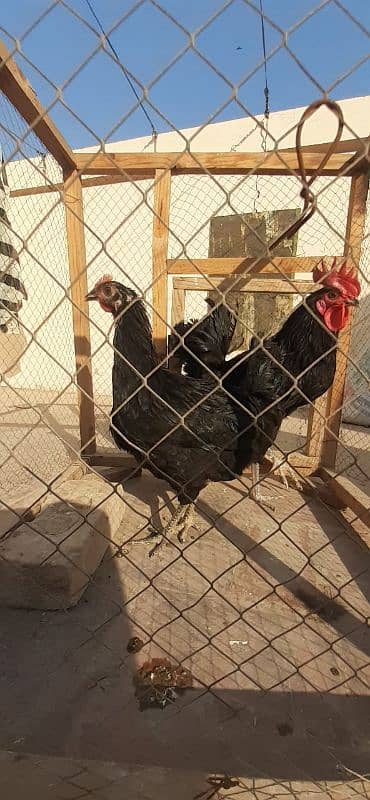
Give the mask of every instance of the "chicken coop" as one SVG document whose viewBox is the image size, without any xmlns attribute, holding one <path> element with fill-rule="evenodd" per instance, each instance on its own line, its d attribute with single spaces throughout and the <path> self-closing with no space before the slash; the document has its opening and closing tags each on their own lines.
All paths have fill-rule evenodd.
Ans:
<svg viewBox="0 0 370 800">
<path fill-rule="evenodd" d="M 370 294 L 368 97 L 331 104 L 326 96 L 305 115 L 303 108 L 248 119 L 244 137 L 229 147 L 225 123 L 212 122 L 188 137 L 180 131 L 155 135 L 149 145 L 105 142 L 74 151 L 53 121 L 53 104 L 43 106 L 32 88 L 32 63 L 18 67 L 19 43 L 11 47 L 0 41 L 0 140 L 3 168 L 0 186 L 0 333 L 2 413 L 0 447 L 2 523 L 0 549 L 0 612 L 3 655 L 2 742 L 5 794 L 23 800 L 19 764 L 38 797 L 115 799 L 125 788 L 127 797 L 243 797 L 330 798 L 369 797 L 370 660 L 368 626 L 370 439 L 368 320 Z M 236 314 L 237 323 L 230 351 L 248 350 L 252 336 L 267 337 L 316 289 L 313 273 L 323 261 L 329 268 L 335 259 L 351 268 L 361 285 L 360 304 L 338 336 L 335 379 L 327 392 L 284 419 L 274 446 L 299 481 L 299 486 L 283 487 L 267 454 L 262 479 L 276 503 L 267 509 L 252 497 L 250 468 L 229 482 L 209 483 L 196 502 L 197 526 L 186 544 L 174 540 L 154 559 L 134 544 L 173 509 L 177 497 L 167 480 L 138 469 L 136 458 L 115 446 L 110 434 L 114 327 L 111 316 L 86 298 L 102 276 L 111 276 L 141 297 L 151 322 L 154 348 L 163 369 L 177 375 L 179 367 L 169 341 L 178 323 L 200 320 L 207 312 L 206 297 L 221 301 Z"/>
</svg>

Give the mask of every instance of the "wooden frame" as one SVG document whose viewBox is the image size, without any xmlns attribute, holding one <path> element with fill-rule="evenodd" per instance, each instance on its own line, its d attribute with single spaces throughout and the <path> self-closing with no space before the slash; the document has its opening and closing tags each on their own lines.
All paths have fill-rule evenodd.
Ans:
<svg viewBox="0 0 370 800">
<path fill-rule="evenodd" d="M 171 175 L 168 170 L 157 169 L 155 176 L 152 253 L 153 305 L 154 312 L 153 319 L 153 342 L 162 358 L 166 352 L 167 330 L 167 263 L 169 228 Z"/>
<path fill-rule="evenodd" d="M 290 175 L 299 174 L 299 164 L 297 154 L 293 152 L 266 151 L 268 152 L 251 153 L 235 152 L 207 153 L 203 152 L 139 153 L 106 152 L 73 154 L 78 170 L 85 175 L 113 175 L 122 174 L 128 176 L 141 174 L 142 178 L 154 177 L 157 169 L 170 170 L 173 175 L 189 174 L 194 175 L 204 174 L 223 175 Z M 320 172 L 322 176 L 337 176 L 339 172 L 344 175 L 356 174 L 365 156 L 360 152 L 349 158 L 347 153 L 337 153 L 331 156 Z M 312 175 L 319 169 L 323 159 L 323 153 L 308 152 L 305 156 L 306 175 Z"/>
<path fill-rule="evenodd" d="M 152 277 L 153 281 L 153 335 L 158 348 L 165 357 L 167 325 L 168 276 L 172 276 L 174 289 L 171 319 L 172 326 L 184 318 L 185 294 L 189 288 L 208 289 L 210 277 L 213 285 L 226 286 L 231 280 L 234 289 L 240 291 L 294 292 L 290 282 L 283 278 L 300 273 L 310 273 L 320 259 L 316 257 L 294 257 L 206 259 L 168 259 L 168 244 L 171 178 L 180 175 L 264 175 L 299 176 L 298 158 L 294 148 L 255 153 L 226 152 L 218 153 L 175 152 L 171 153 L 118 153 L 112 152 L 74 153 L 47 114 L 4 43 L 0 41 L 0 88 L 63 169 L 63 182 L 32 187 L 22 187 L 10 192 L 13 197 L 60 192 L 65 206 L 67 243 L 71 286 L 70 294 L 73 305 L 73 324 L 76 360 L 76 380 L 79 392 L 81 454 L 86 461 L 100 467 L 126 465 L 126 471 L 132 469 L 130 459 L 124 454 L 107 455 L 96 453 L 94 406 L 88 309 L 86 301 L 86 258 L 83 213 L 83 188 L 150 179 L 154 184 Z M 304 473 L 312 473 L 317 467 L 348 505 L 364 518 L 364 500 L 330 470 L 335 461 L 345 381 L 345 372 L 351 331 L 349 326 L 339 339 L 338 369 L 331 391 L 317 402 L 310 415 L 306 454 L 292 454 L 288 462 Z M 334 153 L 322 168 L 321 162 L 330 143 L 302 146 L 306 175 L 345 176 L 352 179 L 344 253 L 358 266 L 365 221 L 369 163 L 369 137 L 338 142 Z M 313 286 L 309 281 L 294 281 L 298 292 L 306 292 Z M 323 415 L 326 419 L 327 432 L 323 437 Z"/>
<path fill-rule="evenodd" d="M 352 319 L 346 328 L 341 332 L 338 341 L 337 370 L 333 384 L 328 394 L 327 421 L 322 458 L 322 463 L 328 467 L 334 467 L 336 462 L 337 446 L 342 417 L 342 412 L 347 362 L 351 338 Z M 351 178 L 351 183 L 345 240 L 345 253 L 350 258 L 357 272 L 360 260 L 362 242 L 364 234 L 366 215 L 366 208 L 369 185 L 369 172 Z"/>
<path fill-rule="evenodd" d="M 175 278 L 173 281 L 173 294 L 180 290 L 187 291 L 208 291 L 214 288 L 219 288 L 221 292 L 233 291 L 259 293 L 266 293 L 266 292 L 287 294 L 308 293 L 313 289 L 314 285 L 313 281 L 286 280 L 278 274 L 258 278 L 246 276 L 241 276 L 235 279 L 233 275 L 227 276 L 221 280 L 219 277 L 199 278 L 186 277 L 184 278 Z"/>
<path fill-rule="evenodd" d="M 63 168 L 68 169 L 76 169 L 74 154 L 38 100 L 32 88 L 14 60 L 5 44 L 0 39 L 0 89 L 34 131 L 45 146 Z"/>
<path fill-rule="evenodd" d="M 88 291 L 86 268 L 86 253 L 84 229 L 84 220 L 81 178 L 76 170 L 64 172 L 64 199 L 70 282 L 70 296 L 72 303 L 76 372 L 76 380 L 78 388 L 80 438 L 82 456 L 90 455 L 96 451 L 94 398 L 92 375 L 90 330 L 89 323 L 87 295 Z"/>
<path fill-rule="evenodd" d="M 229 276 L 236 274 L 257 274 L 290 275 L 298 273 L 311 273 L 321 260 L 321 256 L 309 257 L 280 257 L 272 255 L 272 258 L 238 258 L 168 259 L 167 266 L 169 275 L 189 275 L 214 276 L 220 275 Z"/>
</svg>

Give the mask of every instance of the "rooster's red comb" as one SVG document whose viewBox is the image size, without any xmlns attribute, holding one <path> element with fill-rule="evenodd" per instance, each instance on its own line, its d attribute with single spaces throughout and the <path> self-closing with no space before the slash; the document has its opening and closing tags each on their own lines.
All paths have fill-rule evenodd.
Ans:
<svg viewBox="0 0 370 800">
<path fill-rule="evenodd" d="M 95 287 L 96 288 L 101 285 L 105 283 L 110 282 L 113 280 L 112 275 L 106 274 L 105 274 L 96 282 Z"/>
<path fill-rule="evenodd" d="M 347 263 L 345 260 L 338 269 L 336 257 L 334 258 L 331 270 L 327 270 L 322 260 L 313 270 L 313 278 L 315 282 L 320 282 L 322 285 L 338 289 L 341 293 L 347 297 L 356 298 L 360 295 L 361 287 L 356 275 L 353 267 L 347 267 Z"/>
</svg>

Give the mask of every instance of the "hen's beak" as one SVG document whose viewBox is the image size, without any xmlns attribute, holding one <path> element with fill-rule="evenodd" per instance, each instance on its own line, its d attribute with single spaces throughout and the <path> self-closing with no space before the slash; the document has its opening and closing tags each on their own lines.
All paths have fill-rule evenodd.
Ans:
<svg viewBox="0 0 370 800">
<path fill-rule="evenodd" d="M 353 298 L 354 299 L 348 300 L 347 299 L 346 304 L 352 306 L 357 307 L 359 305 L 359 301 L 357 299 Z"/>
<path fill-rule="evenodd" d="M 85 297 L 85 300 L 89 301 L 93 300 L 97 300 L 97 293 L 95 287 L 93 290 L 88 293 Z"/>
</svg>

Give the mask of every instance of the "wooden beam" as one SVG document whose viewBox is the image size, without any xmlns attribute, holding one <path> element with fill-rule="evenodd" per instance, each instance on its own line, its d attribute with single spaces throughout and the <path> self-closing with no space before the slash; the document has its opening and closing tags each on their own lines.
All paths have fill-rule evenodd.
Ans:
<svg viewBox="0 0 370 800">
<path fill-rule="evenodd" d="M 289 275 L 308 272 L 312 273 L 313 269 L 318 265 L 324 256 L 311 257 L 281 257 L 275 256 L 257 259 L 241 257 L 236 258 L 168 259 L 167 264 L 168 273 L 174 275 L 185 275 L 189 274 L 200 275 L 219 275 L 228 276 L 234 274 L 251 273 L 249 274 L 271 273 L 275 275 L 280 272 Z"/>
<path fill-rule="evenodd" d="M 173 281 L 172 292 L 171 323 L 173 328 L 179 323 L 184 321 L 185 315 L 185 289 L 176 287 Z M 172 371 L 181 372 L 181 365 L 175 355 L 169 358 L 169 366 Z"/>
<path fill-rule="evenodd" d="M 169 229 L 171 174 L 167 169 L 157 169 L 155 176 L 153 229 L 152 251 L 153 307 L 153 339 L 154 345 L 161 356 L 165 355 L 167 348 L 167 301 L 168 293 L 167 264 Z"/>
<path fill-rule="evenodd" d="M 320 466 L 317 472 L 324 482 L 327 483 L 337 497 L 349 508 L 356 514 L 359 520 L 370 528 L 370 514 L 369 497 L 367 493 L 362 490 L 359 486 L 354 484 L 346 475 L 337 475 L 334 471 L 323 466 Z M 367 545 L 368 547 L 370 543 L 370 539 Z"/>
<path fill-rule="evenodd" d="M 335 153 L 351 153 L 356 152 L 365 153 L 370 141 L 369 137 L 358 137 L 342 140 L 336 143 L 334 150 Z M 302 152 L 307 153 L 311 152 L 320 153 L 326 153 L 329 148 L 332 144 L 332 142 L 327 142 L 323 143 L 318 143 L 303 145 L 301 147 Z M 278 149 L 281 154 L 297 151 L 296 150 L 296 146 L 291 147 Z"/>
<path fill-rule="evenodd" d="M 74 157 L 78 168 L 83 174 L 99 174 L 136 173 L 143 171 L 153 177 L 156 169 L 171 170 L 173 175 L 188 174 L 243 174 L 290 175 L 298 172 L 299 168 L 296 152 L 279 154 L 278 152 L 271 151 L 266 153 L 245 153 L 235 152 L 203 153 L 176 152 L 164 153 L 113 153 L 75 153 Z M 348 161 L 348 154 L 334 154 L 319 173 L 323 175 L 338 175 Z M 307 175 L 314 173 L 320 166 L 323 157 L 322 153 L 306 153 L 304 160 Z"/>
<path fill-rule="evenodd" d="M 317 458 L 318 462 L 321 462 L 322 449 L 325 432 L 325 427 L 328 405 L 328 396 L 326 392 L 324 395 L 317 399 L 313 405 L 310 405 L 308 416 L 307 431 L 307 438 L 305 452 L 307 456 Z"/>
<path fill-rule="evenodd" d="M 82 188 L 87 188 L 134 182 L 150 178 L 150 174 L 147 175 L 143 172 L 138 174 L 133 173 L 130 177 L 123 175 L 108 175 L 91 177 L 81 180 Z M 53 183 L 34 186 L 36 187 L 27 187 L 10 191 L 10 197 L 17 197 L 42 194 L 60 191 L 63 191 L 63 183 Z"/>
<path fill-rule="evenodd" d="M 83 459 L 86 464 L 92 467 L 105 469 L 112 468 L 119 470 L 121 475 L 127 478 L 139 475 L 140 468 L 134 458 L 129 454 L 122 452 L 101 453 L 98 452 L 92 455 L 84 455 Z M 317 471 L 318 467 L 318 459 L 310 458 L 301 453 L 293 453 L 288 456 L 288 463 L 293 467 L 307 475 Z M 271 469 L 273 463 L 269 458 L 265 457 L 263 464 L 264 471 Z M 251 467 L 246 467 L 242 474 L 249 474 Z"/>
<path fill-rule="evenodd" d="M 172 327 L 181 322 L 184 321 L 185 313 L 185 288 L 183 288 L 176 286 L 174 281 L 173 287 L 172 298 L 171 323 Z"/>
<path fill-rule="evenodd" d="M 174 279 L 173 286 L 175 290 L 208 291 L 221 286 L 221 291 L 226 293 L 230 291 L 261 293 L 270 293 L 295 294 L 299 293 L 304 294 L 313 290 L 315 286 L 313 282 L 293 280 L 294 286 L 291 286 L 289 282 L 277 276 L 273 279 L 267 277 L 261 279 L 245 277 L 241 277 L 236 280 L 232 280 L 227 283 L 225 279 L 215 278 L 195 278 L 187 277 Z"/>
<path fill-rule="evenodd" d="M 132 455 L 125 452 L 117 450 L 116 452 L 96 452 L 90 455 L 86 454 L 83 455 L 83 459 L 85 463 L 91 466 L 114 467 L 121 467 L 134 470 L 138 469 L 138 463 Z"/>
<path fill-rule="evenodd" d="M 322 463 L 328 467 L 335 467 L 338 442 L 342 418 L 343 401 L 349 350 L 350 346 L 352 325 L 352 313 L 350 320 L 346 327 L 340 334 L 338 338 L 337 365 L 334 381 L 330 390 L 327 413 L 328 417 L 327 428 L 325 434 L 322 455 Z M 369 176 L 364 174 L 353 177 L 351 183 L 345 240 L 345 254 L 349 255 L 354 266 L 357 271 L 359 265 L 366 218 L 366 210 L 369 182 Z"/>
<path fill-rule="evenodd" d="M 21 197 L 52 193 L 58 191 L 63 192 L 64 187 L 64 183 L 57 183 L 55 184 L 45 184 L 41 186 L 29 187 L 19 189 L 11 190 L 10 193 L 10 197 L 14 198 Z"/>
<path fill-rule="evenodd" d="M 94 401 L 92 373 L 90 332 L 88 303 L 85 298 L 88 291 L 86 271 L 86 255 L 84 229 L 81 179 L 76 171 L 65 173 L 64 195 L 69 271 L 71 285 L 70 292 L 72 307 L 77 386 L 79 387 L 78 397 L 79 405 L 79 418 L 81 445 L 81 455 L 93 454 L 96 450 Z"/>
<path fill-rule="evenodd" d="M 4 94 L 30 126 L 47 149 L 64 169 L 75 169 L 75 156 L 62 135 L 47 114 L 29 83 L 12 57 L 4 42 L 0 40 L 0 88 Z"/>
</svg>

